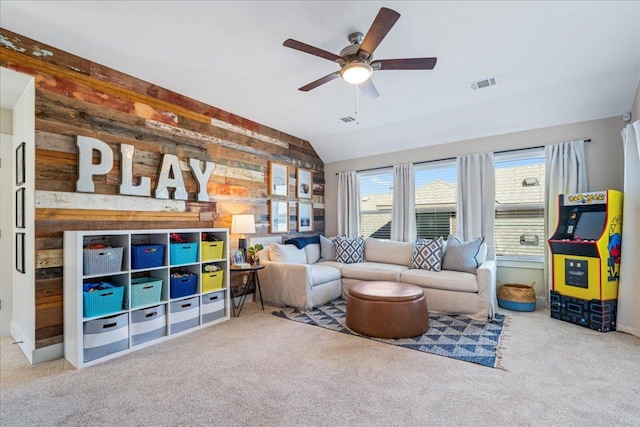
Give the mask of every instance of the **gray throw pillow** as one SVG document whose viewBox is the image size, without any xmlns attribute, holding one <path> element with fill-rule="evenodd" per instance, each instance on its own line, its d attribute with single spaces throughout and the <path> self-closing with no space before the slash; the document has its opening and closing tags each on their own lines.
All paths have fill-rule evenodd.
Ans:
<svg viewBox="0 0 640 427">
<path fill-rule="evenodd" d="M 444 239 L 441 236 L 435 239 L 418 239 L 415 243 L 410 266 L 411 269 L 420 269 L 434 271 L 441 271 L 441 264 Z"/>
<path fill-rule="evenodd" d="M 484 240 L 484 236 L 475 240 L 467 242 L 461 242 L 454 236 L 450 235 L 447 240 L 446 248 L 444 253 L 442 269 L 473 273 L 475 274 L 479 265 L 476 257 Z"/>
<path fill-rule="evenodd" d="M 336 251 L 334 242 L 335 238 L 328 238 L 320 234 L 320 256 L 322 260 L 329 261 L 335 261 L 336 257 Z"/>
<path fill-rule="evenodd" d="M 347 264 L 364 262 L 364 239 L 360 237 L 349 239 L 344 236 L 341 236 L 335 239 L 336 251 L 336 261 Z"/>
</svg>

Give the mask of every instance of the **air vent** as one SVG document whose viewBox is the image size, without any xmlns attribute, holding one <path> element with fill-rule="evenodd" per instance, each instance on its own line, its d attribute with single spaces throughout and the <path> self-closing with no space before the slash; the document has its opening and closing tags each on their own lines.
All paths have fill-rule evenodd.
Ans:
<svg viewBox="0 0 640 427">
<path fill-rule="evenodd" d="M 354 119 L 356 118 L 354 118 L 350 116 L 346 116 L 348 117 L 344 117 L 339 120 L 343 121 L 344 123 L 348 123 L 356 120 Z"/>
<path fill-rule="evenodd" d="M 485 88 L 492 86 L 495 86 L 498 82 L 498 76 L 493 76 L 488 78 L 473 82 L 469 84 L 472 90 L 475 90 Z"/>
</svg>

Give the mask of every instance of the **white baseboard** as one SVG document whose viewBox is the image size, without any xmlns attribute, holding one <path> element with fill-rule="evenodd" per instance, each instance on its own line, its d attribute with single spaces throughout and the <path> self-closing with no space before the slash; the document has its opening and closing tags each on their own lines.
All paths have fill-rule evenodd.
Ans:
<svg viewBox="0 0 640 427">
<path fill-rule="evenodd" d="M 59 359 L 64 357 L 64 348 L 63 343 L 56 344 L 39 349 L 35 349 L 33 344 L 26 336 L 20 328 L 12 320 L 11 325 L 11 334 L 13 338 L 25 355 L 30 364 L 37 364 L 53 360 Z"/>
<path fill-rule="evenodd" d="M 536 309 L 544 309 L 548 308 L 547 303 L 547 298 L 543 296 L 536 296 Z"/>
</svg>

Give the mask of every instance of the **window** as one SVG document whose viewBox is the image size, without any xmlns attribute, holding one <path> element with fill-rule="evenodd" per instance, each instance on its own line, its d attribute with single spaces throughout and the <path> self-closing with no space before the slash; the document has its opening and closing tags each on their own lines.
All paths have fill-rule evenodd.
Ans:
<svg viewBox="0 0 640 427">
<path fill-rule="evenodd" d="M 495 218 L 495 243 L 497 256 L 536 259 L 541 259 L 544 255 L 545 247 L 544 226 L 545 160 L 543 148 L 506 153 L 496 153 L 495 158 L 496 209 Z"/>
<path fill-rule="evenodd" d="M 364 237 L 371 237 L 383 239 L 390 239 L 392 212 L 393 188 L 393 171 L 390 167 L 389 169 L 358 173 L 360 193 L 360 221 L 361 235 Z"/>
<path fill-rule="evenodd" d="M 446 238 L 448 234 L 455 233 L 455 221 L 457 193 L 457 168 L 455 160 L 432 162 L 426 164 L 415 166 L 415 193 L 417 238 L 434 238 L 442 235 Z"/>
</svg>

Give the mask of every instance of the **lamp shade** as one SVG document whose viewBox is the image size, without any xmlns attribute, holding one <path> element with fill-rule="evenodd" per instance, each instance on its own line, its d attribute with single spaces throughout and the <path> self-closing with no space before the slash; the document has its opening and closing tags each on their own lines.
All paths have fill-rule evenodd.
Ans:
<svg viewBox="0 0 640 427">
<path fill-rule="evenodd" d="M 358 84 L 362 83 L 368 79 L 371 75 L 373 71 L 371 67 L 367 64 L 363 62 L 359 61 L 353 61 L 343 66 L 340 72 L 341 75 L 344 80 L 351 84 Z"/>
<path fill-rule="evenodd" d="M 254 215 L 233 215 L 232 219 L 231 234 L 237 234 L 256 233 Z"/>
</svg>

